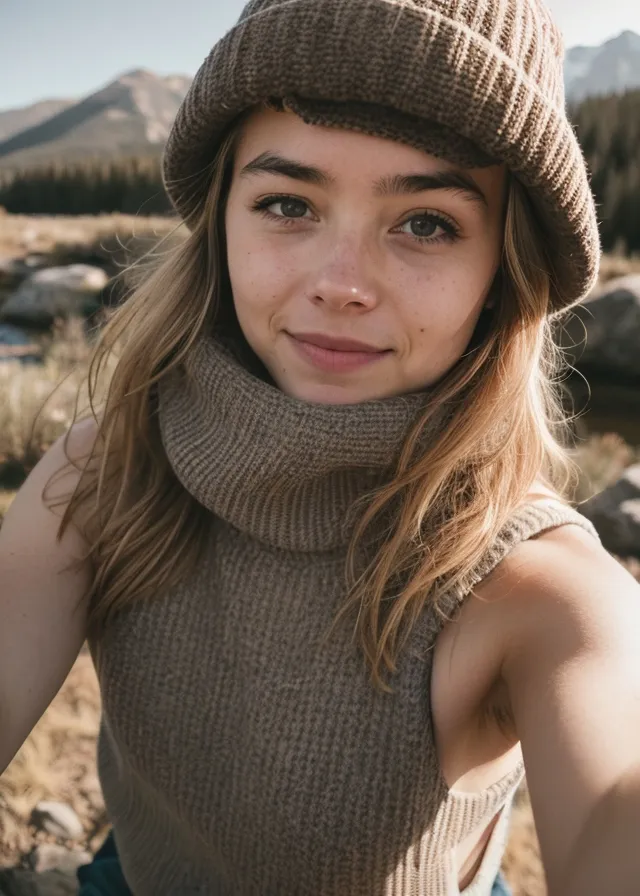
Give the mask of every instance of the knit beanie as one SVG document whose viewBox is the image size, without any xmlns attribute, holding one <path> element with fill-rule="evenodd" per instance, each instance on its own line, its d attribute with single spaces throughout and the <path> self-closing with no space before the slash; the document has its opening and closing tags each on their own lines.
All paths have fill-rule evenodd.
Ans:
<svg viewBox="0 0 640 896">
<path fill-rule="evenodd" d="M 190 227 L 200 210 L 211 180 L 211 164 L 224 133 L 238 115 L 253 106 L 277 98 L 311 124 L 345 127 L 403 142 L 464 167 L 473 168 L 504 162 L 525 188 L 545 240 L 552 280 L 551 313 L 556 314 L 579 302 L 596 283 L 600 258 L 598 222 L 584 157 L 566 113 L 563 76 L 563 39 L 542 0 L 250 0 L 234 27 L 213 47 L 198 71 L 174 121 L 163 155 L 163 182 L 174 207 Z"/>
</svg>

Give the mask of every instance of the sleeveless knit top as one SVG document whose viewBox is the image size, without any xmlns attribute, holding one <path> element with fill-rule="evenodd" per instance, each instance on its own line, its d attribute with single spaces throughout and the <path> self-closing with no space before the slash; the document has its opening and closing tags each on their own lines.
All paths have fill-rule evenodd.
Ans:
<svg viewBox="0 0 640 896">
<path fill-rule="evenodd" d="M 176 476 L 212 516 L 207 548 L 201 563 L 185 581 L 118 614 L 100 636 L 99 676 L 103 705 L 98 747 L 98 771 L 125 877 L 135 896 L 445 896 L 458 893 L 455 847 L 501 812 L 479 870 L 464 896 L 489 896 L 502 857 L 513 794 L 524 776 L 523 761 L 482 793 L 452 791 L 445 782 L 436 753 L 430 706 L 432 649 L 443 622 L 427 607 L 400 655 L 391 695 L 374 690 L 348 624 L 324 638 L 345 595 L 344 564 L 350 532 L 345 522 L 351 502 L 388 475 L 409 427 L 427 397 L 420 393 L 351 405 L 318 405 L 294 399 L 254 374 L 227 345 L 210 336 L 194 347 L 187 378 L 173 372 L 159 388 L 159 422 L 165 449 Z M 574 522 L 597 536 L 591 524 L 573 510 L 551 501 L 519 508 L 476 570 L 478 582 L 518 543 L 554 526 Z"/>
</svg>

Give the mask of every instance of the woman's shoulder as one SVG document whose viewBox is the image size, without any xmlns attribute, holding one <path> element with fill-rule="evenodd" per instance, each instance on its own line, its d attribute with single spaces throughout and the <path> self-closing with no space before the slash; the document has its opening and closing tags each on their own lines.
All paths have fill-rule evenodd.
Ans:
<svg viewBox="0 0 640 896">
<path fill-rule="evenodd" d="M 640 585 L 616 558 L 607 551 L 578 513 L 561 500 L 557 494 L 540 483 L 536 483 L 518 513 L 529 508 L 549 507 L 549 518 L 541 517 L 534 526 L 534 534 L 514 544 L 504 558 L 473 590 L 473 600 L 467 601 L 460 616 L 491 633 L 498 655 L 506 656 L 516 644 L 531 643 L 534 650 L 545 650 L 545 633 L 562 633 L 569 640 L 590 631 L 595 638 L 602 638 L 612 625 L 624 627 L 625 621 L 635 626 L 640 605 Z"/>
<path fill-rule="evenodd" d="M 494 575 L 489 576 L 479 586 L 486 600 L 499 600 L 504 594 L 505 584 L 509 586 L 509 593 L 515 596 L 528 594 L 531 590 L 538 591 L 565 586 L 571 581 L 583 581 L 585 577 L 595 576 L 594 585 L 601 575 L 608 576 L 623 569 L 619 563 L 602 545 L 592 524 L 550 487 L 537 480 L 520 506 L 514 511 L 514 518 L 530 513 L 540 517 L 532 526 L 532 531 L 515 544 L 506 555 Z"/>
<path fill-rule="evenodd" d="M 31 474 L 41 487 L 41 492 L 33 491 L 34 500 L 40 499 L 55 517 L 62 519 L 79 484 L 96 469 L 96 442 L 99 431 L 99 423 L 93 416 L 75 422 L 55 441 L 43 456 Z M 85 514 L 81 504 L 73 510 L 72 521 L 77 531 L 87 540 L 84 523 Z"/>
<path fill-rule="evenodd" d="M 605 549 L 588 523 L 584 523 L 581 516 L 541 483 L 536 483 L 525 503 L 527 507 L 552 507 L 549 522 L 541 525 L 540 531 L 516 544 L 499 565 L 474 591 L 484 612 L 491 616 L 491 624 L 501 631 L 505 648 L 517 641 L 537 638 L 547 629 L 564 629 L 568 639 L 579 627 L 583 632 L 590 628 L 596 633 L 606 630 L 614 617 L 619 621 L 636 619 L 636 610 L 640 605 L 640 585 L 616 558 Z"/>
</svg>

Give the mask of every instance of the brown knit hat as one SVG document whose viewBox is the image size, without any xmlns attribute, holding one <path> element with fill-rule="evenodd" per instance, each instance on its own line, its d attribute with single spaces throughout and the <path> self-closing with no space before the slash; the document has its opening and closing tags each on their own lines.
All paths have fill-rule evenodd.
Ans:
<svg viewBox="0 0 640 896">
<path fill-rule="evenodd" d="M 348 127 L 400 140 L 469 168 L 504 162 L 526 187 L 547 236 L 554 281 L 552 312 L 557 313 L 580 301 L 597 280 L 600 252 L 597 218 L 584 158 L 565 110 L 562 37 L 541 0 L 250 0 L 233 29 L 216 44 L 198 71 L 174 121 L 163 159 L 165 187 L 176 209 L 189 225 L 199 210 L 209 182 L 209 166 L 227 126 L 248 107 L 277 96 L 309 123 Z"/>
</svg>

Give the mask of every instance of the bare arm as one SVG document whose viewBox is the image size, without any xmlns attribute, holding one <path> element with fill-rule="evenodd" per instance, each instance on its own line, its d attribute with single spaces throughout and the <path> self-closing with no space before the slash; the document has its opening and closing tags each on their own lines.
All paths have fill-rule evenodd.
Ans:
<svg viewBox="0 0 640 896">
<path fill-rule="evenodd" d="M 509 691 L 515 725 L 522 744 L 531 799 L 550 895 L 591 896 L 605 892 L 625 896 L 639 892 L 640 852 L 636 844 L 640 812 L 640 585 L 612 558 L 581 531 L 570 527 L 548 534 L 520 553 L 519 583 L 502 610 L 508 614 L 510 637 L 502 672 Z"/>
<path fill-rule="evenodd" d="M 71 524 L 60 542 L 55 540 L 63 508 L 48 510 L 42 499 L 42 493 L 51 476 L 64 468 L 67 462 L 60 439 L 51 448 L 34 469 L 14 499 L 0 530 L 0 774 L 6 768 L 62 685 L 85 639 L 86 607 L 83 600 L 91 581 L 90 564 L 85 560 L 78 570 L 66 568 L 85 553 L 86 545 L 78 528 Z M 74 458 L 89 452 L 94 434 L 93 423 L 78 423 L 70 436 L 70 452 Z M 80 473 L 71 470 L 56 480 L 55 495 L 72 491 Z"/>
</svg>

